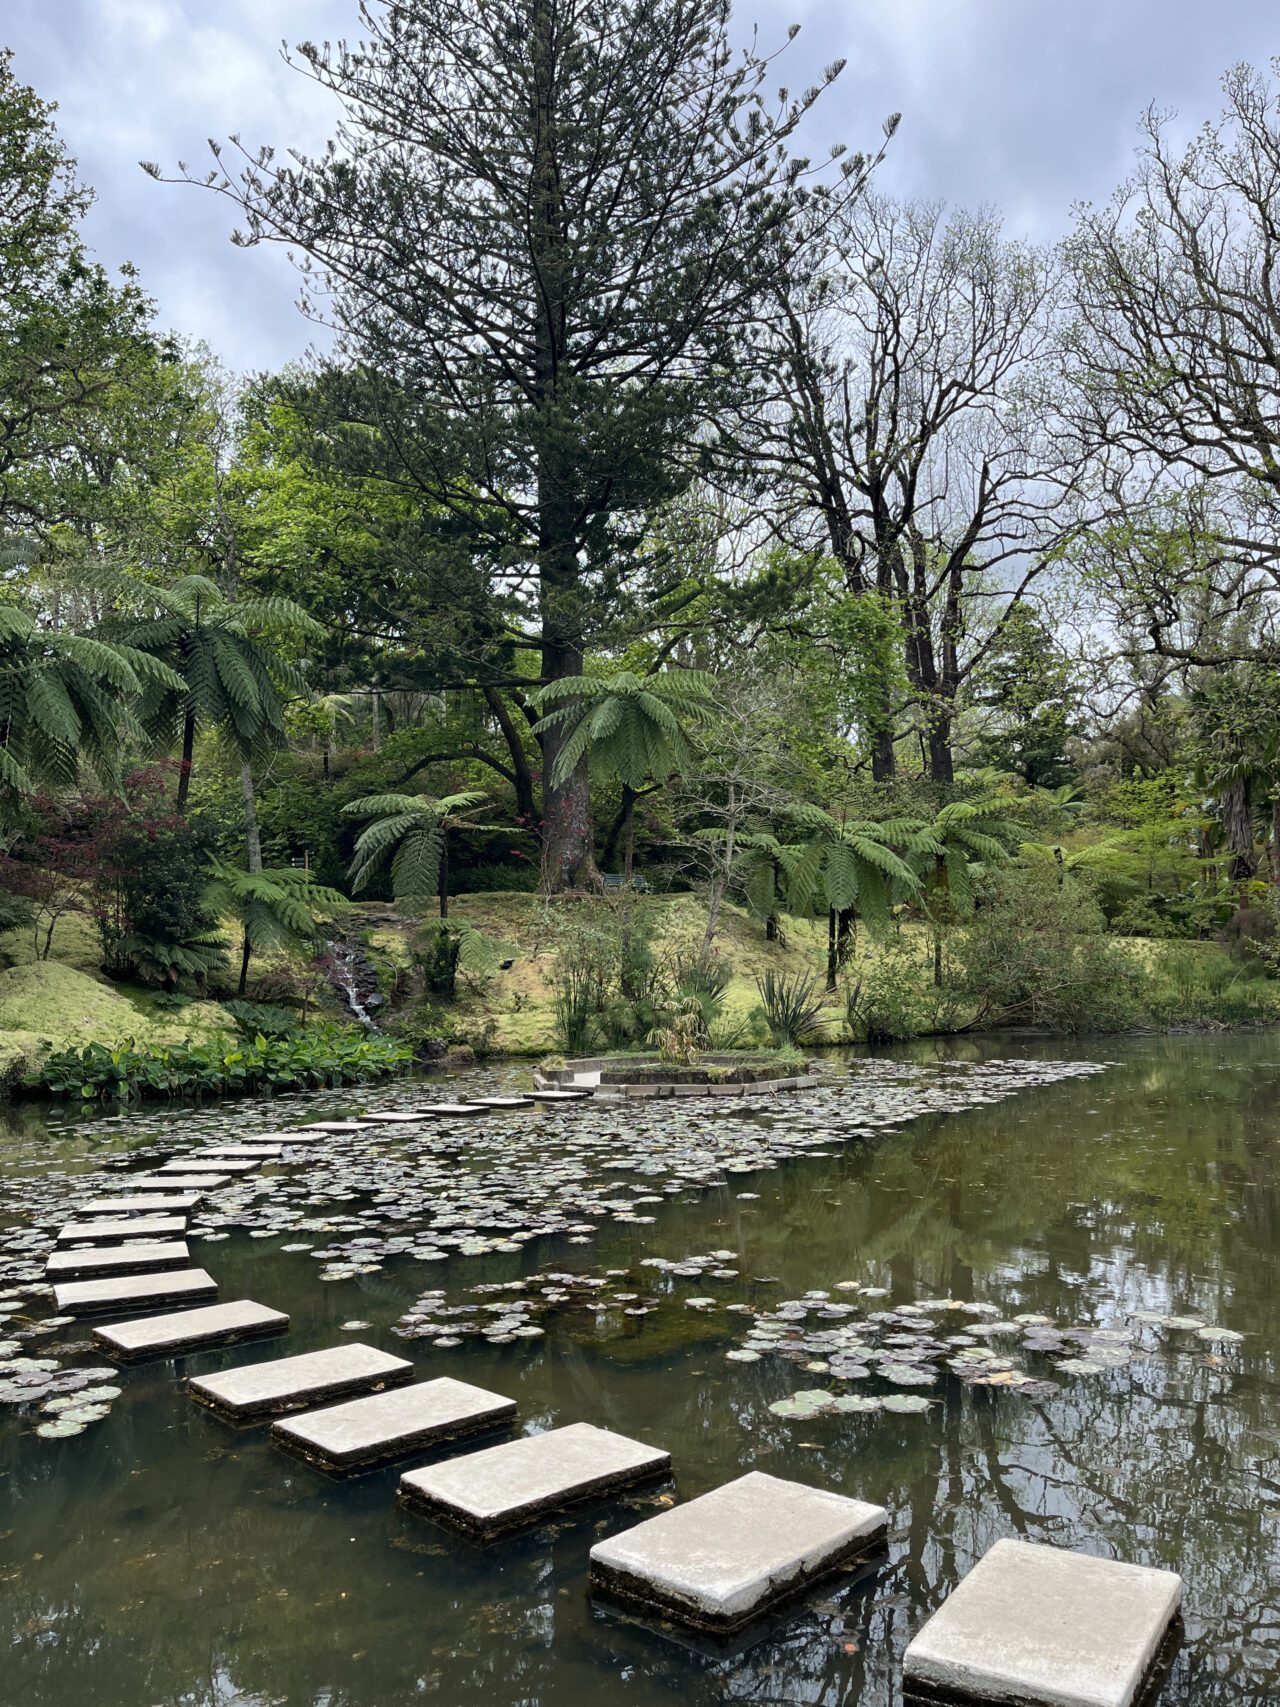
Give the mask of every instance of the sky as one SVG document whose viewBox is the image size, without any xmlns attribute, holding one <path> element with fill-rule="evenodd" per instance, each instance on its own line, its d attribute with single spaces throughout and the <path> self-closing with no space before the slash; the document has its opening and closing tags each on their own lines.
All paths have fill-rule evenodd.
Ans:
<svg viewBox="0 0 1280 1707">
<path fill-rule="evenodd" d="M 781 43 L 791 22 L 802 30 L 779 64 L 777 80 L 799 90 L 826 63 L 844 57 L 848 67 L 814 114 L 806 144 L 816 156 L 837 139 L 866 151 L 878 145 L 880 122 L 894 110 L 904 115 L 877 184 L 885 194 L 998 206 L 1010 234 L 1049 242 L 1069 228 L 1073 202 L 1105 199 L 1131 167 L 1140 113 L 1151 103 L 1173 111 L 1188 130 L 1220 111 L 1220 74 L 1241 59 L 1263 66 L 1280 52 L 1280 18 L 1274 0 L 736 0 L 735 27 L 744 35 L 754 22 L 762 48 Z M 282 62 L 281 43 L 359 35 L 357 0 L 0 0 L 0 42 L 14 50 L 17 74 L 59 105 L 58 124 L 98 198 L 85 232 L 104 264 L 135 263 L 166 327 L 205 343 L 234 371 L 269 369 L 304 355 L 316 334 L 297 309 L 297 281 L 287 257 L 277 249 L 239 250 L 229 242 L 235 210 L 188 186 L 155 184 L 138 168 L 141 159 L 205 169 L 208 137 L 315 150 L 333 130 L 332 99 Z"/>
</svg>

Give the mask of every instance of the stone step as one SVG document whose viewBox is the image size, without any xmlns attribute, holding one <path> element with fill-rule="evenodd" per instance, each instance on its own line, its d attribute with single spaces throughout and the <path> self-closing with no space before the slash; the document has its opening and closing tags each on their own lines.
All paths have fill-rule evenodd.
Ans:
<svg viewBox="0 0 1280 1707">
<path fill-rule="evenodd" d="M 170 1195 L 142 1195 L 99 1198 L 79 1206 L 77 1213 L 87 1216 L 153 1216 L 160 1212 L 171 1213 L 188 1213 L 196 1208 L 200 1200 L 199 1193 L 175 1193 Z"/>
<path fill-rule="evenodd" d="M 1182 1582 L 1177 1573 L 1102 1559 L 1045 1545 L 1007 1539 L 997 1542 L 957 1586 L 909 1644 L 904 1657 L 905 1699 L 964 1703 L 1015 1701 L 1022 1707 L 1136 1707 L 1166 1655 L 1181 1602 Z"/>
<path fill-rule="evenodd" d="M 713 1633 L 731 1632 L 821 1579 L 850 1566 L 883 1545 L 887 1529 L 887 1511 L 840 1494 L 758 1472 L 752 1472 L 595 1545 L 590 1554 L 591 1586 L 680 1622 Z"/>
<path fill-rule="evenodd" d="M 243 1367 L 190 1381 L 191 1396 L 223 1415 L 240 1421 L 301 1409 L 320 1402 L 378 1390 L 412 1381 L 414 1364 L 358 1341 L 341 1346 Z"/>
<path fill-rule="evenodd" d="M 281 1312 L 246 1299 L 96 1327 L 92 1334 L 118 1361 L 127 1362 L 184 1354 L 282 1334 L 289 1329 L 289 1316 Z"/>
<path fill-rule="evenodd" d="M 109 1218 L 69 1222 L 60 1230 L 56 1242 L 59 1246 L 77 1244 L 99 1244 L 108 1245 L 135 1240 L 147 1240 L 181 1238 L 186 1232 L 187 1221 L 184 1215 L 119 1215 Z"/>
<path fill-rule="evenodd" d="M 172 1193 L 193 1191 L 202 1193 L 225 1183 L 228 1177 L 225 1173 L 192 1173 L 188 1171 L 182 1174 L 141 1174 L 121 1174 L 121 1185 L 131 1193 L 142 1192 L 148 1193 L 157 1192 Z"/>
<path fill-rule="evenodd" d="M 447 1462 L 408 1472 L 400 1480 L 400 1496 L 408 1505 L 483 1539 L 530 1523 L 547 1513 L 668 1474 L 671 1454 L 590 1424 L 577 1423 L 465 1455 Z"/>
<path fill-rule="evenodd" d="M 438 1104 L 426 1105 L 418 1112 L 425 1117 L 472 1116 L 487 1112 L 480 1103 L 462 1102 L 443 1102 Z"/>
<path fill-rule="evenodd" d="M 363 1118 L 365 1124 L 421 1124 L 425 1117 L 422 1113 L 395 1111 L 368 1112 Z"/>
<path fill-rule="evenodd" d="M 210 1275 L 202 1269 L 187 1269 L 157 1274 L 75 1281 L 55 1286 L 55 1306 L 58 1313 L 78 1316 L 134 1313 L 168 1304 L 202 1303 L 216 1298 L 217 1286 Z"/>
<path fill-rule="evenodd" d="M 539 1089 L 532 1093 L 533 1102 L 552 1103 L 576 1102 L 587 1099 L 591 1093 L 585 1090 Z"/>
<path fill-rule="evenodd" d="M 140 1241 L 104 1247 L 54 1251 L 46 1261 L 45 1275 L 51 1281 L 99 1277 L 137 1275 L 187 1268 L 190 1262 L 190 1253 L 184 1240 L 162 1241 Z"/>
<path fill-rule="evenodd" d="M 361 1121 L 320 1121 L 307 1123 L 301 1130 L 306 1133 L 349 1133 L 363 1131 L 369 1123 L 366 1119 Z"/>
<path fill-rule="evenodd" d="M 280 1156 L 285 1148 L 280 1142 L 262 1143 L 247 1140 L 239 1143 L 222 1146 L 205 1146 L 199 1151 L 200 1158 L 221 1161 L 253 1159 L 268 1159 Z"/>
<path fill-rule="evenodd" d="M 529 1096 L 493 1096 L 479 1097 L 472 1099 L 474 1104 L 487 1109 L 500 1111 L 518 1109 L 532 1106 L 533 1098 Z"/>
<path fill-rule="evenodd" d="M 200 1153 L 190 1153 L 163 1165 L 158 1172 L 161 1178 L 171 1174 L 234 1176 L 250 1172 L 261 1165 L 261 1159 L 252 1158 L 236 1160 L 209 1157 L 205 1157 Z"/>
<path fill-rule="evenodd" d="M 274 1423 L 273 1436 L 281 1445 L 325 1469 L 339 1471 L 390 1461 L 411 1452 L 510 1422 L 517 1410 L 514 1400 L 444 1376 L 427 1382 L 400 1387 Z"/>
</svg>

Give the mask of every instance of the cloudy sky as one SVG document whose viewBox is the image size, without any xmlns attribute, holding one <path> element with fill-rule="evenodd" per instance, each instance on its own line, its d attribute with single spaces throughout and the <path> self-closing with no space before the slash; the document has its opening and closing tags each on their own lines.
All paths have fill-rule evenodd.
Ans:
<svg viewBox="0 0 1280 1707">
<path fill-rule="evenodd" d="M 1048 240 L 1066 228 L 1074 200 L 1104 198 L 1129 168 L 1139 112 L 1151 102 L 1176 110 L 1188 128 L 1218 111 L 1220 73 L 1239 59 L 1262 65 L 1280 52 L 1280 20 L 1274 0 L 915 0 L 737 0 L 739 27 L 758 22 L 762 46 L 781 40 L 791 21 L 804 27 L 786 59 L 785 80 L 797 89 L 824 62 L 843 57 L 850 63 L 814 124 L 812 147 L 840 138 L 855 147 L 875 145 L 880 119 L 895 109 L 904 113 L 880 186 L 893 193 L 999 206 L 1012 233 Z M 204 163 L 207 138 L 240 134 L 246 142 L 315 148 L 332 128 L 330 100 L 280 61 L 280 42 L 358 34 L 357 0 L 3 0 L 0 40 L 15 50 L 18 74 L 60 105 L 60 127 L 98 196 L 88 235 L 105 263 L 137 263 L 167 325 L 206 342 L 235 369 L 274 367 L 304 352 L 313 334 L 296 310 L 296 282 L 279 251 L 240 251 L 230 245 L 231 209 L 191 188 L 157 185 L 140 172 L 137 161 Z"/>
</svg>

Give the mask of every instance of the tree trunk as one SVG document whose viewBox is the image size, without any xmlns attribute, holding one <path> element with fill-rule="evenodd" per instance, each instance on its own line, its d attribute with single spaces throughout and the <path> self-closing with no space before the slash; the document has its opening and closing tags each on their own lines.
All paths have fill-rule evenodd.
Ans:
<svg viewBox="0 0 1280 1707">
<path fill-rule="evenodd" d="M 1280 887 L 1280 790 L 1273 796 L 1271 808 L 1272 831 L 1271 836 L 1271 865 L 1273 885 Z"/>
<path fill-rule="evenodd" d="M 538 815 L 534 792 L 533 777 L 519 727 L 498 690 L 490 685 L 482 688 L 483 696 L 505 741 L 510 759 L 516 799 L 517 820 L 530 829 L 537 827 Z"/>
<path fill-rule="evenodd" d="M 381 746 L 381 725 L 382 717 L 381 698 L 379 689 L 375 686 L 371 693 L 371 741 L 372 751 L 376 754 L 380 752 Z"/>
<path fill-rule="evenodd" d="M 535 381 L 537 405 L 533 426 L 536 448 L 539 603 L 543 680 L 548 683 L 582 675 L 584 647 L 576 484 L 572 463 L 564 449 L 559 393 L 560 370 L 569 342 L 566 300 L 571 257 L 558 160 L 558 102 L 562 91 L 553 38 L 553 10 L 550 0 L 533 0 L 530 36 L 533 100 L 530 116 L 533 154 L 530 190 L 530 243 L 536 287 L 532 305 Z M 549 894 L 598 885 L 586 759 L 558 786 L 551 782 L 564 737 L 558 728 L 543 738 L 543 884 Z"/>
<path fill-rule="evenodd" d="M 246 996 L 247 979 L 251 956 L 251 945 L 247 930 L 242 937 L 242 954 L 237 995 L 242 999 Z"/>
<path fill-rule="evenodd" d="M 1222 799 L 1222 805 L 1225 839 L 1230 858 L 1228 875 L 1232 882 L 1248 883 L 1256 874 L 1256 853 L 1254 843 L 1252 817 L 1249 805 L 1247 786 L 1243 779 L 1237 779 L 1230 784 Z"/>
<path fill-rule="evenodd" d="M 441 829 L 441 848 L 439 864 L 438 883 L 439 916 L 442 921 L 449 917 L 449 842 L 447 829 Z"/>
<path fill-rule="evenodd" d="M 247 857 L 247 865 L 250 873 L 260 873 L 263 868 L 260 834 L 251 764 L 243 760 L 240 767 L 242 795 L 244 803 Z"/>
<path fill-rule="evenodd" d="M 827 993 L 834 993 L 837 988 L 838 950 L 837 915 L 835 908 L 828 908 L 828 937 L 826 983 Z"/>
<path fill-rule="evenodd" d="M 856 921 L 855 908 L 849 907 L 839 911 L 837 918 L 837 936 L 836 945 L 837 967 L 842 967 L 847 964 L 853 946 Z"/>
<path fill-rule="evenodd" d="M 954 764 L 951 740 L 952 720 L 949 712 L 943 712 L 940 706 L 934 705 L 929 712 L 930 718 L 928 736 L 929 762 L 929 774 L 934 783 L 951 784 L 955 781 Z"/>
<path fill-rule="evenodd" d="M 935 923 L 934 932 L 934 968 L 933 979 L 935 987 L 941 989 L 943 982 L 943 942 L 941 926 Z"/>
<path fill-rule="evenodd" d="M 872 747 L 872 779 L 878 782 L 892 780 L 896 775 L 895 737 L 892 730 L 887 728 L 875 730 Z"/>
<path fill-rule="evenodd" d="M 182 747 L 176 804 L 178 814 L 183 815 L 186 809 L 190 786 L 196 725 L 196 718 L 193 710 L 188 710 L 184 718 L 183 726 Z"/>
<path fill-rule="evenodd" d="M 736 845 L 736 786 L 731 782 L 729 786 L 728 813 L 726 827 L 726 836 L 722 862 L 713 882 L 709 900 L 707 924 L 705 929 L 702 950 L 702 960 L 706 960 L 711 952 L 724 895 L 731 876 Z M 766 921 L 766 935 L 768 935 L 768 921 Z"/>
</svg>

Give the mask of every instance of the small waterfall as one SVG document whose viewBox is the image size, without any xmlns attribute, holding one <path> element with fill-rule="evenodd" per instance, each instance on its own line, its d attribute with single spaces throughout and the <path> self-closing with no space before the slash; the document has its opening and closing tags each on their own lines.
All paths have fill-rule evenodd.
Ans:
<svg viewBox="0 0 1280 1707">
<path fill-rule="evenodd" d="M 382 996 L 377 990 L 373 970 L 362 950 L 347 940 L 332 940 L 326 943 L 330 982 L 342 995 L 352 1016 L 370 1031 L 381 1031 L 370 1010 L 382 1004 Z"/>
</svg>

